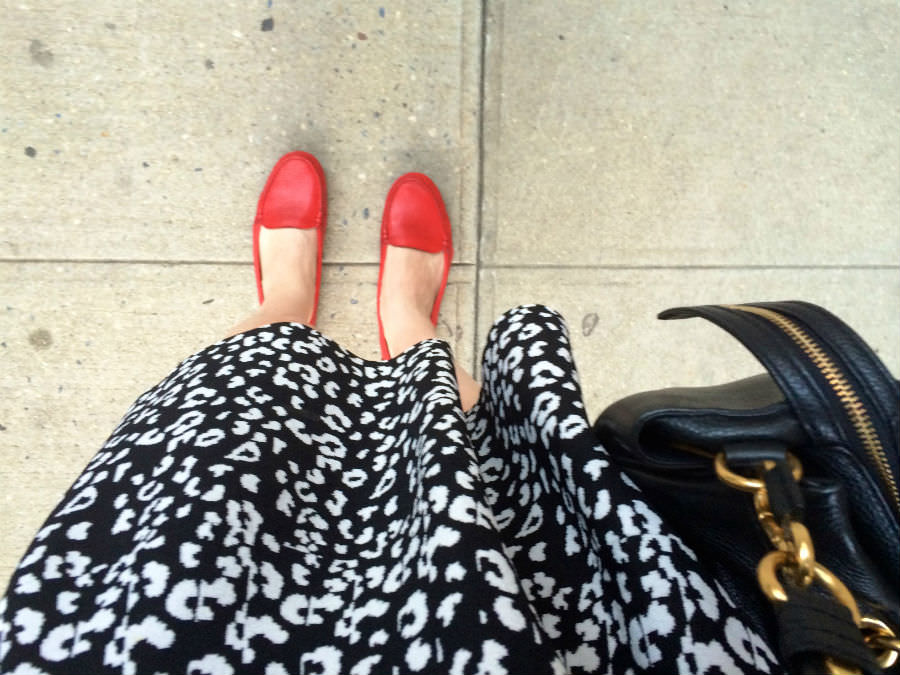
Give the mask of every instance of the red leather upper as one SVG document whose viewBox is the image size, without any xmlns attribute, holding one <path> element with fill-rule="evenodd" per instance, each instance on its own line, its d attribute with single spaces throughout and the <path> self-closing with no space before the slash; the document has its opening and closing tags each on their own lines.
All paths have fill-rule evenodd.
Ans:
<svg viewBox="0 0 900 675">
<path fill-rule="evenodd" d="M 442 298 L 445 292 L 453 254 L 451 225 L 438 187 L 426 175 L 419 173 L 408 173 L 397 179 L 390 189 L 386 200 L 382 222 L 381 260 L 377 294 L 377 311 L 382 359 L 390 359 L 390 352 L 385 338 L 380 309 L 386 249 L 388 245 L 416 249 L 432 253 L 443 252 L 444 266 L 442 278 L 431 313 L 431 321 L 436 327 Z"/>
<path fill-rule="evenodd" d="M 408 173 L 396 180 L 387 196 L 382 227 L 382 244 L 417 249 L 432 253 L 452 251 L 452 238 L 450 224 L 439 190 L 426 175 L 418 173 Z"/>
<path fill-rule="evenodd" d="M 296 228 L 305 229 L 318 227 L 323 216 L 324 208 L 324 179 L 321 168 L 307 153 L 293 152 L 283 157 L 272 171 L 259 201 L 257 212 L 256 221 L 267 228 Z"/>
</svg>

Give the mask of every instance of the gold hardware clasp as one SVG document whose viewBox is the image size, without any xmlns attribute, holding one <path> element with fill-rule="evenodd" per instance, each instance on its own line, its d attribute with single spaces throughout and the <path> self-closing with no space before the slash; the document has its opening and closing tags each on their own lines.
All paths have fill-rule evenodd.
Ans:
<svg viewBox="0 0 900 675">
<path fill-rule="evenodd" d="M 719 480 L 733 488 L 751 493 L 759 524 L 775 549 L 763 557 L 757 567 L 757 582 L 765 595 L 772 603 L 784 603 L 790 600 L 779 576 L 781 571 L 797 586 L 805 589 L 816 581 L 848 610 L 855 625 L 860 629 L 865 645 L 874 652 L 878 664 L 885 670 L 892 668 L 900 658 L 900 641 L 893 629 L 880 619 L 862 615 L 854 596 L 841 580 L 828 569 L 816 561 L 811 535 L 804 524 L 789 518 L 779 523 L 772 511 L 765 480 L 742 475 L 728 468 L 724 452 L 715 454 L 714 467 Z M 823 663 L 830 675 L 857 675 L 862 671 L 827 655 Z M 803 467 L 797 457 L 787 451 L 785 455 L 794 480 L 799 481 L 803 474 Z M 773 460 L 762 460 L 762 471 L 768 471 L 776 466 Z"/>
<path fill-rule="evenodd" d="M 717 475 L 724 482 L 730 486 L 745 492 L 756 492 L 765 489 L 765 482 L 761 479 L 746 477 L 731 470 L 727 465 L 724 452 L 720 452 L 715 457 L 714 464 Z M 791 469 L 794 479 L 798 481 L 802 478 L 803 472 L 801 463 L 793 454 L 788 452 L 786 457 Z M 762 464 L 766 470 L 774 468 L 774 462 L 766 461 Z"/>
<path fill-rule="evenodd" d="M 879 619 L 868 616 L 863 616 L 860 626 L 864 634 L 864 640 L 867 646 L 874 650 L 880 650 L 880 653 L 876 655 L 876 659 L 882 669 L 887 670 L 893 667 L 900 657 L 900 640 L 889 626 Z"/>
<path fill-rule="evenodd" d="M 760 586 L 764 593 L 771 601 L 783 603 L 788 601 L 788 597 L 777 575 L 778 570 L 782 567 L 791 563 L 789 554 L 784 551 L 772 551 L 763 558 L 757 568 L 757 578 Z M 862 617 L 857 603 L 849 589 L 829 570 L 818 563 L 814 563 L 814 578 L 819 582 L 843 605 L 849 610 L 856 626 L 860 627 L 862 623 Z"/>
</svg>

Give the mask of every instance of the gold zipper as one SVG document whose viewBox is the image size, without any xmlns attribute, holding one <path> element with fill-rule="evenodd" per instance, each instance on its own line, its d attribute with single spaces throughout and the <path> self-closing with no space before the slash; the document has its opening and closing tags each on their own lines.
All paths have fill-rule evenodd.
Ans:
<svg viewBox="0 0 900 675">
<path fill-rule="evenodd" d="M 729 308 L 755 314 L 769 320 L 783 330 L 801 349 L 811 360 L 825 378 L 840 401 L 855 430 L 860 441 L 877 468 L 892 497 L 895 510 L 900 514 L 900 494 L 896 483 L 891 473 L 889 464 L 883 446 L 867 409 L 841 370 L 806 331 L 788 318 L 774 311 L 758 307 L 732 304 Z"/>
</svg>

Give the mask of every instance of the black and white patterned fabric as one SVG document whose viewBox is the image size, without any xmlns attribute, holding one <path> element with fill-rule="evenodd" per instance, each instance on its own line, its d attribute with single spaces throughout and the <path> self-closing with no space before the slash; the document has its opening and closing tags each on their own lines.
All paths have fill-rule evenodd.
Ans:
<svg viewBox="0 0 900 675">
<path fill-rule="evenodd" d="M 221 341 L 182 362 L 165 380 L 140 397 L 37 534 L 0 603 L 0 671 L 7 673 L 375 674 L 420 673 L 754 673 L 780 669 L 769 645 L 744 625 L 742 614 L 591 437 L 565 327 L 560 315 L 539 305 L 510 310 L 493 326 L 484 355 L 482 396 L 466 415 L 460 407 L 450 348 L 441 340 L 424 341 L 386 363 L 359 359 L 313 329 L 297 324 L 274 324 Z"/>
</svg>

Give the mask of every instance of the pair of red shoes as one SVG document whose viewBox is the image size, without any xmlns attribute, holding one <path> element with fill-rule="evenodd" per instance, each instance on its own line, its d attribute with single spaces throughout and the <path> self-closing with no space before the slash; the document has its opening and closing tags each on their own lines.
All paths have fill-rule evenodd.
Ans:
<svg viewBox="0 0 900 675">
<path fill-rule="evenodd" d="M 259 244 L 260 228 L 274 229 L 281 228 L 315 229 L 317 234 L 317 263 L 315 295 L 310 324 L 315 326 L 321 280 L 322 249 L 326 224 L 326 194 L 324 173 L 320 164 L 311 154 L 297 151 L 287 154 L 279 160 L 270 175 L 259 200 L 253 231 L 253 251 L 256 280 L 260 304 L 264 299 Z M 378 284 L 378 314 L 379 336 L 383 359 L 390 358 L 382 324 L 380 310 L 381 290 L 387 245 L 417 249 L 431 253 L 443 252 L 444 264 L 442 280 L 431 314 L 431 321 L 436 326 L 441 302 L 446 286 L 453 253 L 450 222 L 439 190 L 428 177 L 420 173 L 408 173 L 395 180 L 387 196 L 381 225 L 381 265 Z"/>
</svg>

